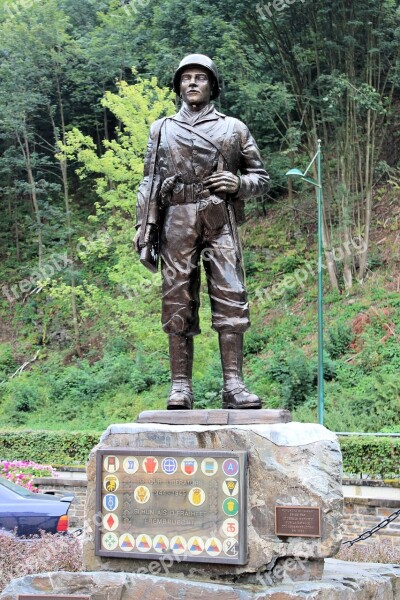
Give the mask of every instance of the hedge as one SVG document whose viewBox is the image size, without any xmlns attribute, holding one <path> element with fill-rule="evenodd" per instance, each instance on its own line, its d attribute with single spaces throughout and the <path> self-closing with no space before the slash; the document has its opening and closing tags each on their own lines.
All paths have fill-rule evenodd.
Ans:
<svg viewBox="0 0 400 600">
<path fill-rule="evenodd" d="M 91 431 L 77 432 L 55 431 L 37 431 L 28 430 L 24 431 L 0 431 L 0 460 L 31 460 L 41 464 L 49 464 L 55 466 L 61 466 L 84 465 L 88 459 L 90 451 L 99 441 L 101 433 Z"/>
<path fill-rule="evenodd" d="M 0 432 L 0 460 L 30 460 L 43 464 L 50 464 L 54 466 L 69 466 L 85 464 L 91 450 L 99 441 L 101 432 L 29 431 L 6 431 Z M 371 478 L 400 479 L 400 438 L 369 437 L 357 437 L 340 437 L 340 442 L 343 458 L 343 469 L 346 474 L 359 476 L 366 475 Z"/>
<path fill-rule="evenodd" d="M 339 439 L 343 457 L 343 469 L 346 474 L 360 476 L 365 475 L 371 478 L 394 479 L 400 479 L 400 438 L 371 437 L 355 437 L 342 437 Z"/>
</svg>

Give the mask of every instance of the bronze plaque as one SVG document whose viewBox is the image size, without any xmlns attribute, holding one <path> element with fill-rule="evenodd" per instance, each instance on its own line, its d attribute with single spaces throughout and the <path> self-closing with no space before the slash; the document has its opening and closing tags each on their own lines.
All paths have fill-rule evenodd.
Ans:
<svg viewBox="0 0 400 600">
<path fill-rule="evenodd" d="M 125 448 L 100 449 L 97 454 L 96 508 L 98 517 L 96 528 L 96 555 L 111 557 L 160 560 L 164 557 L 178 561 L 243 564 L 247 562 L 246 515 L 246 485 L 247 453 L 243 451 L 233 452 L 198 450 L 165 450 Z"/>
<path fill-rule="evenodd" d="M 275 506 L 275 532 L 277 536 L 300 537 L 321 537 L 320 518 L 320 507 L 296 506 Z"/>
</svg>

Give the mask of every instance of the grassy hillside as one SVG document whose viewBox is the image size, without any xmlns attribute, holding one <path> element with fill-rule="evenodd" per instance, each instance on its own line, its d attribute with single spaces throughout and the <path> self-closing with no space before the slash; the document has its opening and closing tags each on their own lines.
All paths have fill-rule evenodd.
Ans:
<svg viewBox="0 0 400 600">
<path fill-rule="evenodd" d="M 160 275 L 147 277 L 141 288 L 127 291 L 113 285 L 107 255 L 84 264 L 80 277 L 87 287 L 96 282 L 96 289 L 81 307 L 82 353 L 78 357 L 72 349 L 70 319 L 60 298 L 45 291 L 23 296 L 10 304 L 3 294 L 0 317 L 0 428 L 100 430 L 112 422 L 132 421 L 141 410 L 165 408 L 169 385 L 167 338 L 160 326 Z M 245 357 L 246 379 L 250 387 L 263 398 L 265 407 L 286 407 L 292 409 L 294 420 L 317 421 L 317 338 L 316 231 L 314 198 L 305 203 L 308 213 L 299 215 L 284 199 L 268 206 L 263 217 L 254 212 L 241 230 L 252 313 L 252 329 L 246 334 Z M 332 292 L 326 275 L 324 296 L 325 334 L 326 425 L 335 431 L 400 431 L 400 352 L 399 335 L 400 313 L 400 280 L 399 271 L 400 207 L 395 191 L 384 189 L 374 204 L 374 222 L 368 276 L 365 282 L 356 284 L 349 293 Z M 202 334 L 195 339 L 194 382 L 197 408 L 220 407 L 221 374 L 216 333 L 211 330 L 208 298 L 203 281 Z M 10 258 L 3 263 L 2 281 L 19 281 Z M 20 373 L 15 375 L 17 368 L 33 359 Z M 82 229 L 92 227 L 82 216 Z M 337 249 L 338 268 L 341 254 L 347 249 Z M 137 262 L 133 252 L 126 260 Z M 24 268 L 27 273 L 31 264 L 28 258 Z"/>
</svg>

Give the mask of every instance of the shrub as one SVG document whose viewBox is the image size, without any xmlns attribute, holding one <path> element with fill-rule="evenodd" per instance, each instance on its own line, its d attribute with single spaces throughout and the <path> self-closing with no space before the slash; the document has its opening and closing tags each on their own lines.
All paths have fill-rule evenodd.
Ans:
<svg viewBox="0 0 400 600">
<path fill-rule="evenodd" d="M 344 355 L 349 349 L 350 344 L 353 338 L 353 333 L 351 327 L 347 325 L 343 324 L 339 324 L 334 327 L 328 328 L 328 334 L 326 344 L 326 349 L 332 359 L 337 359 Z"/>
<path fill-rule="evenodd" d="M 50 463 L 53 465 L 64 465 L 83 464 L 87 461 L 90 451 L 98 442 L 101 434 L 94 432 L 70 432 L 32 431 L 6 431 L 0 432 L 0 457 L 4 460 L 20 460 L 24 458 L 42 463 Z"/>
<path fill-rule="evenodd" d="M 33 537 L 28 541 L 0 531 L 0 593 L 12 579 L 36 573 L 62 570 L 76 572 L 82 570 L 82 552 L 80 542 L 77 537 L 71 536 L 48 534 L 44 533 L 39 537 Z"/>
<path fill-rule="evenodd" d="M 366 475 L 371 478 L 396 479 L 400 479 L 400 438 L 375 437 L 340 437 L 340 442 L 343 459 L 343 468 L 346 474 L 359 476 Z"/>
<path fill-rule="evenodd" d="M 304 353 L 300 350 L 295 350 L 290 353 L 286 351 L 281 351 L 274 356 L 267 368 L 267 372 L 273 379 L 280 383 L 280 394 L 285 408 L 291 409 L 305 402 L 308 396 L 313 390 L 313 373 L 312 366 Z"/>
</svg>

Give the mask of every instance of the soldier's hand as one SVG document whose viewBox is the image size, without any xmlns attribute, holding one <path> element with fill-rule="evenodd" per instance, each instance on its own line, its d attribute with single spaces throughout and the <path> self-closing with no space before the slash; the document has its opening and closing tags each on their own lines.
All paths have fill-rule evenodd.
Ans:
<svg viewBox="0 0 400 600">
<path fill-rule="evenodd" d="M 158 227 L 154 224 L 147 224 L 144 237 L 144 242 L 140 245 L 140 228 L 137 232 L 135 236 L 133 241 L 136 252 L 140 255 L 142 248 L 147 245 L 155 242 L 157 238 L 158 231 Z"/>
<path fill-rule="evenodd" d="M 240 185 L 240 181 L 239 177 L 228 171 L 220 171 L 213 174 L 204 180 L 204 184 L 209 188 L 216 194 L 221 193 L 235 194 L 239 189 Z"/>
</svg>

